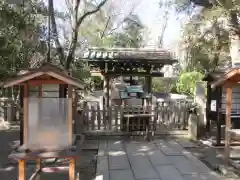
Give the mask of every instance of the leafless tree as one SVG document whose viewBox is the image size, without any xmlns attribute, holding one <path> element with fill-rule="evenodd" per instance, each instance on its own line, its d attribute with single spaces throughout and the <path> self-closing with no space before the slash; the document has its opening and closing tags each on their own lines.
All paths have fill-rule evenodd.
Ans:
<svg viewBox="0 0 240 180">
<path fill-rule="evenodd" d="M 71 21 L 71 36 L 68 49 L 64 49 L 60 42 L 58 30 L 56 20 L 54 14 L 54 5 L 53 0 L 49 0 L 49 13 L 51 20 L 51 27 L 53 39 L 57 50 L 60 64 L 67 70 L 69 70 L 74 59 L 75 54 L 79 37 L 79 31 L 82 24 L 85 19 L 90 16 L 100 11 L 101 8 L 106 4 L 107 0 L 103 0 L 98 3 L 93 2 L 95 1 L 79 0 L 66 0 L 66 4 L 70 13 L 69 12 L 69 17 Z M 85 7 L 82 10 L 81 7 Z"/>
</svg>

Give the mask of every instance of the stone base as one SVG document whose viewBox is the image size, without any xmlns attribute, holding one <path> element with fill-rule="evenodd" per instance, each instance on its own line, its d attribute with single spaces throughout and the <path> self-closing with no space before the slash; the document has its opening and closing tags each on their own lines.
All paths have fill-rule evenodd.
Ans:
<svg viewBox="0 0 240 180">
<path fill-rule="evenodd" d="M 198 140 L 199 136 L 199 122 L 198 124 L 199 119 L 197 115 L 195 114 L 190 114 L 188 122 L 188 138 L 195 141 Z"/>
</svg>

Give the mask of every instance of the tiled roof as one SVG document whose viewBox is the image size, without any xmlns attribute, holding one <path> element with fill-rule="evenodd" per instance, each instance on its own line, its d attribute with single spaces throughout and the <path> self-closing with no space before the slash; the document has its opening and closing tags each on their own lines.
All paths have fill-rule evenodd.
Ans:
<svg viewBox="0 0 240 180">
<path fill-rule="evenodd" d="M 91 48 L 86 52 L 84 53 L 82 58 L 84 59 L 93 60 L 102 60 L 106 61 L 111 60 L 145 60 L 150 61 L 154 60 L 157 64 L 160 61 L 165 64 L 171 64 L 177 61 L 173 58 L 173 56 L 169 51 L 162 49 L 156 49 L 136 48 Z"/>
</svg>

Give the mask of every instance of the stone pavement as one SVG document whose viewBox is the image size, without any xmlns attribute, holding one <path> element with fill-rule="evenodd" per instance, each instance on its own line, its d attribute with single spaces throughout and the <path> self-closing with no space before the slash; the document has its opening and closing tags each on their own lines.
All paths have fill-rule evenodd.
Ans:
<svg viewBox="0 0 240 180">
<path fill-rule="evenodd" d="M 220 180 L 227 179 L 221 177 L 210 169 L 193 155 L 184 148 L 177 142 L 173 140 L 156 140 L 151 142 L 121 141 L 107 140 L 103 140 L 99 142 L 99 148 L 97 164 L 97 171 L 96 180 Z"/>
</svg>

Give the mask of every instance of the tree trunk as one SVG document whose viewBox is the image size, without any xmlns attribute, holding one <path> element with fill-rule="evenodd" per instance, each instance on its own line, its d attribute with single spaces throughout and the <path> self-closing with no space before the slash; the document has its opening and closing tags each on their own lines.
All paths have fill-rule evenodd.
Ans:
<svg viewBox="0 0 240 180">
<path fill-rule="evenodd" d="M 229 26 L 230 26 L 229 34 L 230 46 L 230 50 L 231 62 L 233 67 L 238 66 L 240 66 L 240 30 L 238 20 L 237 14 L 234 10 L 233 12 L 230 12 Z"/>
</svg>

